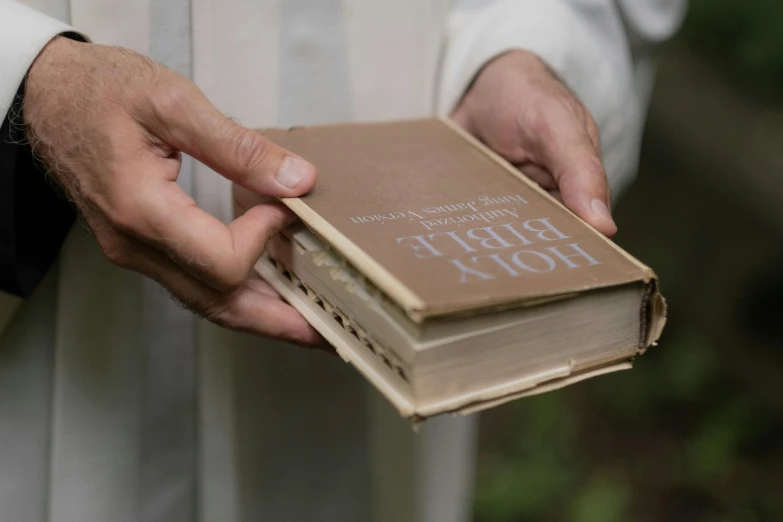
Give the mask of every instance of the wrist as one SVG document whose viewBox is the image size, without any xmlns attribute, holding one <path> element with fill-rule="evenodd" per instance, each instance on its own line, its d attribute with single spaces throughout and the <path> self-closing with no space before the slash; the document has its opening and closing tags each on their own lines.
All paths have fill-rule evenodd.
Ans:
<svg viewBox="0 0 783 522">
<path fill-rule="evenodd" d="M 26 128 L 28 128 L 31 120 L 40 110 L 39 106 L 45 101 L 46 97 L 41 95 L 46 89 L 56 85 L 61 88 L 61 79 L 57 76 L 69 69 L 68 58 L 81 49 L 85 45 L 78 35 L 61 34 L 50 40 L 37 56 L 30 67 L 24 81 L 23 98 L 23 121 Z"/>
</svg>

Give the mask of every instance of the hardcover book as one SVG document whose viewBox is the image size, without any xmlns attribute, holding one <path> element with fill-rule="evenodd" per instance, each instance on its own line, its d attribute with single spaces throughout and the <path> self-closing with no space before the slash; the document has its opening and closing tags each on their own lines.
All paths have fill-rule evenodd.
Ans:
<svg viewBox="0 0 783 522">
<path fill-rule="evenodd" d="M 352 364 L 405 416 L 421 419 L 446 412 L 469 413 L 523 396 L 556 389 L 584 379 L 630 367 L 632 360 L 658 341 L 665 321 L 665 307 L 654 272 L 585 223 L 502 158 L 447 120 L 427 119 L 380 123 L 361 123 L 258 131 L 275 142 L 314 163 L 320 176 L 314 190 L 302 197 L 282 200 L 301 220 L 271 240 L 255 269 L 331 343 L 342 358 Z M 234 186 L 235 212 L 240 213 L 263 200 L 260 196 Z"/>
</svg>

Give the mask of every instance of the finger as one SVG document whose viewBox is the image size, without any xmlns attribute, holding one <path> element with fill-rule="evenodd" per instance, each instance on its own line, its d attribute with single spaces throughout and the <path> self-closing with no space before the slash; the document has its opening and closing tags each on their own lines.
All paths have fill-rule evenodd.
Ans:
<svg viewBox="0 0 783 522">
<path fill-rule="evenodd" d="M 189 81 L 177 78 L 154 92 L 147 111 L 142 117 L 142 123 L 154 134 L 171 146 L 192 156 L 230 180 L 255 192 L 280 197 L 297 197 L 309 191 L 316 183 L 316 170 L 309 162 L 277 145 L 255 132 L 226 117 Z"/>
<path fill-rule="evenodd" d="M 278 199 L 274 197 L 256 193 L 234 184 L 232 189 L 234 206 L 242 213 L 256 205 L 263 203 L 275 202 Z"/>
<path fill-rule="evenodd" d="M 194 202 L 174 181 L 160 181 L 137 188 L 129 202 L 123 203 L 124 207 L 114 209 L 110 217 L 117 228 L 166 253 L 173 262 L 201 281 L 217 290 L 228 291 L 236 288 L 245 281 L 252 267 L 260 257 L 267 241 L 283 228 L 296 220 L 296 216 L 279 202 L 261 204 L 250 209 L 227 225 L 201 209 Z"/>
<path fill-rule="evenodd" d="M 324 341 L 318 332 L 294 309 L 275 294 L 270 296 L 271 287 L 267 285 L 262 288 L 257 283 L 243 284 L 233 292 L 223 293 L 215 290 L 192 277 L 153 248 L 129 238 L 133 245 L 128 249 L 131 253 L 132 259 L 129 263 L 133 269 L 157 281 L 191 311 L 217 324 L 231 329 L 253 333 L 272 338 L 293 342 L 297 344 L 320 346 Z"/>
<path fill-rule="evenodd" d="M 459 126 L 464 130 L 471 134 L 476 134 L 475 130 L 471 123 L 470 116 L 470 112 L 467 107 L 464 100 L 451 115 L 451 119 Z"/>
<path fill-rule="evenodd" d="M 296 215 L 279 202 L 263 203 L 251 208 L 228 225 L 235 254 L 239 257 L 242 270 L 248 272 L 261 256 L 267 241 L 279 233 L 282 229 L 296 221 Z"/>
<path fill-rule="evenodd" d="M 606 174 L 598 152 L 594 147 L 590 137 L 583 126 L 569 116 L 558 119 L 556 113 L 553 119 L 548 121 L 548 132 L 542 133 L 539 139 L 541 154 L 545 167 L 552 173 L 560 191 L 565 205 L 600 232 L 610 237 L 618 231 L 609 211 L 609 194 Z"/>
<path fill-rule="evenodd" d="M 246 283 L 253 289 L 269 296 L 274 299 L 282 301 L 283 299 L 278 292 L 273 289 L 271 285 L 267 282 L 255 271 L 252 271 Z M 316 342 L 307 345 L 322 350 L 331 355 L 337 356 L 337 353 L 333 347 L 318 333 L 320 339 Z"/>
<path fill-rule="evenodd" d="M 595 150 L 601 152 L 601 143 L 599 130 L 594 120 L 588 115 L 586 115 L 587 120 L 585 124 L 586 130 L 590 139 L 591 144 Z"/>
<path fill-rule="evenodd" d="M 549 171 L 536 165 L 531 163 L 518 167 L 523 174 L 530 179 L 546 190 L 550 191 L 556 188 L 557 184 Z"/>
<path fill-rule="evenodd" d="M 251 271 L 249 277 L 245 283 L 255 291 L 265 294 L 275 299 L 282 300 L 282 298 L 279 293 L 274 290 L 259 274 L 254 271 Z"/>
</svg>

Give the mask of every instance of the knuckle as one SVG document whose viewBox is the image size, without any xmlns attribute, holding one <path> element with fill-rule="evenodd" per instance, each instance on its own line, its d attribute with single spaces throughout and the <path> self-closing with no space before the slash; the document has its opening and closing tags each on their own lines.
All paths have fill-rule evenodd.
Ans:
<svg viewBox="0 0 783 522">
<path fill-rule="evenodd" d="M 101 250 L 105 258 L 112 264 L 121 268 L 128 269 L 133 267 L 132 256 L 125 244 L 118 238 L 107 235 L 98 236 L 98 242 Z"/>
<path fill-rule="evenodd" d="M 528 141 L 525 137 L 530 134 L 524 116 L 517 118 L 518 111 L 497 111 L 488 119 L 479 118 L 477 128 L 485 143 L 503 157 L 512 162 L 522 161 L 524 157 L 524 143 Z"/>
<path fill-rule="evenodd" d="M 538 137 L 544 139 L 551 137 L 551 129 L 550 116 L 551 112 L 546 106 L 536 105 L 527 109 L 523 115 L 523 121 L 529 132 Z"/>
<path fill-rule="evenodd" d="M 139 233 L 142 227 L 139 218 L 140 214 L 134 202 L 124 197 L 119 197 L 113 199 L 107 206 L 105 213 L 108 220 L 113 227 L 120 231 L 133 234 Z"/>
<path fill-rule="evenodd" d="M 130 267 L 130 263 L 128 259 L 120 249 L 107 248 L 103 250 L 104 255 L 109 262 L 114 265 L 120 268 L 129 269 Z"/>
<path fill-rule="evenodd" d="M 96 205 L 110 225 L 117 230 L 135 236 L 142 236 L 147 235 L 157 216 L 162 202 L 155 192 L 144 185 L 140 185 L 134 181 L 135 176 L 115 172 L 113 183 L 107 193 L 96 199 Z"/>
<path fill-rule="evenodd" d="M 238 322 L 229 305 L 221 301 L 206 301 L 199 304 L 200 315 L 209 321 L 220 326 L 231 329 L 236 329 L 238 326 Z"/>
<path fill-rule="evenodd" d="M 266 161 L 270 147 L 270 141 L 259 134 L 248 129 L 243 128 L 236 132 L 234 140 L 234 151 L 239 165 L 243 172 L 251 172 L 259 167 Z"/>
<path fill-rule="evenodd" d="M 588 153 L 582 160 L 581 170 L 588 176 L 593 177 L 605 177 L 605 170 L 601 160 L 595 153 Z"/>
<path fill-rule="evenodd" d="M 204 301 L 196 300 L 192 303 L 192 307 L 202 316 L 206 319 L 212 322 L 219 323 L 222 321 L 225 313 L 225 308 L 222 304 L 209 301 Z"/>
<path fill-rule="evenodd" d="M 605 170 L 600 159 L 591 148 L 585 147 L 577 153 L 567 158 L 563 158 L 563 166 L 557 171 L 553 172 L 555 180 L 560 184 L 564 182 L 573 183 L 588 183 L 605 182 L 606 176 Z"/>
<path fill-rule="evenodd" d="M 170 115 L 181 111 L 186 107 L 189 96 L 186 90 L 181 83 L 171 78 L 167 78 L 155 89 L 151 92 L 151 96 L 149 101 L 153 115 L 159 120 L 164 120 Z"/>
<path fill-rule="evenodd" d="M 238 289 L 244 282 L 246 280 L 248 271 L 241 267 L 237 263 L 235 266 L 231 266 L 218 271 L 216 275 L 216 282 L 223 291 L 232 292 Z"/>
<path fill-rule="evenodd" d="M 600 151 L 601 149 L 601 141 L 600 130 L 598 126 L 592 117 L 588 113 L 587 118 L 587 129 L 589 134 L 595 145 L 597 150 Z"/>
</svg>

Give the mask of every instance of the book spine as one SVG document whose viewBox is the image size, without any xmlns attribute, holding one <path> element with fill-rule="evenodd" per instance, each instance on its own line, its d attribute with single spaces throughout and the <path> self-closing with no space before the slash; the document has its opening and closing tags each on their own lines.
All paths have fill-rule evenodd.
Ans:
<svg viewBox="0 0 783 522">
<path fill-rule="evenodd" d="M 640 316 L 640 333 L 639 354 L 643 354 L 649 346 L 655 346 L 660 338 L 666 322 L 667 310 L 666 302 L 658 289 L 658 284 L 656 280 L 652 280 L 647 286 L 641 303 Z"/>
</svg>

